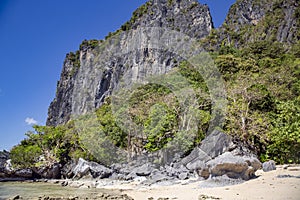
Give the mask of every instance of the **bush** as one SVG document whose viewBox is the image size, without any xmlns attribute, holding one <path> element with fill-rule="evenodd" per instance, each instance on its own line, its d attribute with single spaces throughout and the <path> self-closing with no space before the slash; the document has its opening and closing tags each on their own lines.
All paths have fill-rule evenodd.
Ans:
<svg viewBox="0 0 300 200">
<path fill-rule="evenodd" d="M 42 149 L 37 145 L 32 145 L 26 146 L 20 145 L 12 148 L 10 155 L 12 162 L 13 166 L 17 168 L 27 168 L 34 167 L 35 165 L 38 161 L 39 157 L 42 153 Z"/>
<path fill-rule="evenodd" d="M 274 159 L 276 162 L 281 164 L 286 163 L 300 163 L 300 128 L 299 130 L 300 124 L 300 105 L 299 101 L 295 100 L 294 101 L 280 102 L 277 103 L 277 112 L 272 114 L 272 129 L 269 134 L 270 143 L 267 148 L 266 158 Z"/>
</svg>

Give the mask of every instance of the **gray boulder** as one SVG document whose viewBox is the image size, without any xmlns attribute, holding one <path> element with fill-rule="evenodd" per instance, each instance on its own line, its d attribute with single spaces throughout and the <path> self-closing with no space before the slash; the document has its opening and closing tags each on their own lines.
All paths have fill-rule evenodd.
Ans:
<svg viewBox="0 0 300 200">
<path fill-rule="evenodd" d="M 81 178 L 91 176 L 94 178 L 107 178 L 112 174 L 112 170 L 106 167 L 95 162 L 89 162 L 81 158 L 80 157 L 77 164 L 73 169 L 74 178 Z"/>
<path fill-rule="evenodd" d="M 207 164 L 206 166 L 205 161 L 202 161 L 201 159 L 197 159 L 187 164 L 186 167 L 188 169 L 192 172 L 196 170 L 203 169 L 207 168 Z"/>
<path fill-rule="evenodd" d="M 190 178 L 189 177 L 189 173 L 187 172 L 183 172 L 178 175 L 178 179 L 183 180 Z"/>
<path fill-rule="evenodd" d="M 27 178 L 25 179 L 29 178 L 27 179 L 33 178 L 33 171 L 30 169 L 19 169 L 21 170 L 17 170 L 14 172 L 14 176 L 22 178 Z"/>
<path fill-rule="evenodd" d="M 139 167 L 134 169 L 134 173 L 135 172 L 137 176 L 149 176 L 154 169 L 150 164 L 145 164 Z"/>
<path fill-rule="evenodd" d="M 262 165 L 262 168 L 264 172 L 268 172 L 274 170 L 276 170 L 276 165 L 275 161 L 271 160 L 266 162 L 265 161 Z"/>
<path fill-rule="evenodd" d="M 219 176 L 227 175 L 229 178 L 238 179 L 248 180 L 256 175 L 253 173 L 255 173 L 257 166 L 256 166 L 259 161 L 254 158 L 243 157 L 239 156 L 235 156 L 231 153 L 229 152 L 225 152 L 225 153 L 210 161 L 206 163 L 209 167 L 209 172 L 212 177 Z M 252 162 L 249 161 L 252 160 Z M 253 167 L 252 165 L 253 162 Z"/>
<path fill-rule="evenodd" d="M 180 163 L 187 166 L 192 164 L 198 161 L 206 162 L 212 159 L 207 153 L 200 148 L 199 147 L 195 147 L 197 148 L 194 148 L 190 154 L 182 159 Z"/>
<path fill-rule="evenodd" d="M 71 161 L 67 163 L 61 168 L 61 174 L 62 178 L 72 178 L 74 176 L 73 169 L 75 168 L 76 164 L 74 161 Z"/>
<path fill-rule="evenodd" d="M 247 180 L 254 176 L 255 172 L 261 167 L 261 163 L 256 157 L 255 155 L 251 154 L 249 150 L 241 145 L 237 145 L 232 142 L 231 137 L 224 133 L 216 130 L 215 130 L 202 141 L 200 146 L 195 148 L 190 154 L 181 160 L 181 163 L 186 166 L 186 168 L 190 170 L 190 172 L 196 172 L 201 178 L 208 179 L 209 177 L 213 177 L 226 175 L 231 178 Z"/>
<path fill-rule="evenodd" d="M 175 179 L 171 177 L 164 174 L 158 170 L 155 170 L 151 173 L 150 178 L 150 179 L 144 183 L 151 185 L 152 184 L 153 184 L 165 181 L 168 181 L 173 179 Z"/>
<path fill-rule="evenodd" d="M 4 150 L 5 151 L 0 151 L 0 172 L 4 173 L 5 167 L 5 163 L 6 165 L 7 160 L 9 160 L 9 152 L 8 152 Z"/>
<path fill-rule="evenodd" d="M 54 163 L 53 165 L 49 166 L 45 166 L 37 168 L 32 169 L 34 170 L 34 171 L 39 177 L 49 179 L 57 179 L 61 178 L 61 165 L 58 163 Z"/>
<path fill-rule="evenodd" d="M 226 152 L 235 147 L 235 146 L 228 135 L 220 131 L 216 130 L 215 130 L 210 134 L 201 142 L 200 149 L 208 155 L 209 157 L 214 158 Z"/>
</svg>

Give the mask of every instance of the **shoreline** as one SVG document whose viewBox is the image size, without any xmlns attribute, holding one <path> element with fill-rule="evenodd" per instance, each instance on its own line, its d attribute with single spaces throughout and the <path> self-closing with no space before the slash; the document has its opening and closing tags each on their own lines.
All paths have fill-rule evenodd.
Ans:
<svg viewBox="0 0 300 200">
<path fill-rule="evenodd" d="M 261 169 L 256 172 L 257 177 L 239 184 L 212 187 L 207 184 L 213 180 L 203 181 L 198 181 L 195 179 L 180 181 L 174 184 L 170 184 L 164 183 L 147 186 L 139 184 L 143 180 L 129 181 L 99 180 L 48 180 L 26 181 L 19 182 L 20 184 L 25 183 L 38 183 L 43 184 L 44 181 L 48 185 L 58 186 L 67 190 L 76 190 L 100 192 L 104 190 L 119 195 L 127 195 L 136 200 L 147 200 L 152 198 L 155 200 L 162 198 L 184 200 L 213 199 L 245 199 L 249 200 L 260 199 L 287 199 L 298 200 L 300 195 L 300 165 L 294 165 L 286 169 L 282 166 L 277 166 L 276 170 L 268 172 L 263 172 Z M 62 187 L 62 184 L 68 182 L 67 186 Z M 51 197 L 51 194 L 47 195 Z"/>
</svg>

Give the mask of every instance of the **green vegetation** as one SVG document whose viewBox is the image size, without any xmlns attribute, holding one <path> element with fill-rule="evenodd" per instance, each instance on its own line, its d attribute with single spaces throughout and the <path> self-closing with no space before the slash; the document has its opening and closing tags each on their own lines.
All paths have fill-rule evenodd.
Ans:
<svg viewBox="0 0 300 200">
<path fill-rule="evenodd" d="M 98 44 L 100 44 L 104 41 L 98 40 L 92 39 L 94 40 L 85 40 L 80 44 L 80 48 L 78 49 L 82 50 L 86 48 L 94 49 L 100 45 Z"/>
<path fill-rule="evenodd" d="M 149 9 L 152 4 L 149 0 L 147 3 L 143 5 L 133 12 L 131 19 L 125 23 L 125 24 L 121 26 L 121 30 L 123 31 L 127 31 L 131 29 L 134 23 L 145 14 L 147 13 Z"/>
<path fill-rule="evenodd" d="M 251 43 L 246 47 L 239 50 L 232 50 L 232 47 L 226 47 L 226 51 L 222 48 L 215 60 L 226 81 L 229 103 L 225 131 L 242 141 L 260 156 L 262 160 L 273 159 L 279 163 L 294 162 L 299 162 L 300 144 L 298 127 L 299 115 L 299 69 L 300 60 L 296 54 L 286 53 L 280 43 L 262 42 L 257 42 Z"/>
<path fill-rule="evenodd" d="M 63 164 L 67 162 L 72 159 L 77 159 L 80 157 L 87 159 L 93 160 L 93 158 L 86 150 L 81 143 L 79 137 L 78 133 L 75 131 L 74 122 L 70 121 L 69 123 L 63 126 L 52 127 L 44 126 L 34 126 L 35 131 L 26 133 L 27 138 L 21 141 L 20 145 L 15 146 L 11 151 L 11 155 L 12 163 L 14 167 L 21 168 L 43 166 L 48 166 L 54 163 L 59 162 Z"/>
<path fill-rule="evenodd" d="M 69 76 L 72 76 L 70 77 L 74 76 L 74 75 L 79 69 L 81 64 L 80 61 L 80 51 L 76 51 L 75 53 L 73 52 L 68 53 L 66 57 L 68 61 L 69 60 L 72 63 L 73 67 L 71 71 L 70 72 Z"/>
</svg>

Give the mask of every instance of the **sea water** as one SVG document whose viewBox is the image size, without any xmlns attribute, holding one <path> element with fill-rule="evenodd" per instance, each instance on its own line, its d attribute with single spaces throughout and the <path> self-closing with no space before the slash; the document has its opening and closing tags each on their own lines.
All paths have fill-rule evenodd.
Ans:
<svg viewBox="0 0 300 200">
<path fill-rule="evenodd" d="M 37 199 L 40 197 L 65 197 L 94 197 L 101 193 L 105 192 L 106 193 L 111 193 L 106 190 L 102 189 L 98 189 L 94 188 L 90 189 L 78 188 L 67 187 L 63 187 L 57 184 L 50 183 L 36 182 L 0 182 L 0 200 L 8 199 L 14 197 L 18 195 L 22 197 L 24 199 Z"/>
</svg>

